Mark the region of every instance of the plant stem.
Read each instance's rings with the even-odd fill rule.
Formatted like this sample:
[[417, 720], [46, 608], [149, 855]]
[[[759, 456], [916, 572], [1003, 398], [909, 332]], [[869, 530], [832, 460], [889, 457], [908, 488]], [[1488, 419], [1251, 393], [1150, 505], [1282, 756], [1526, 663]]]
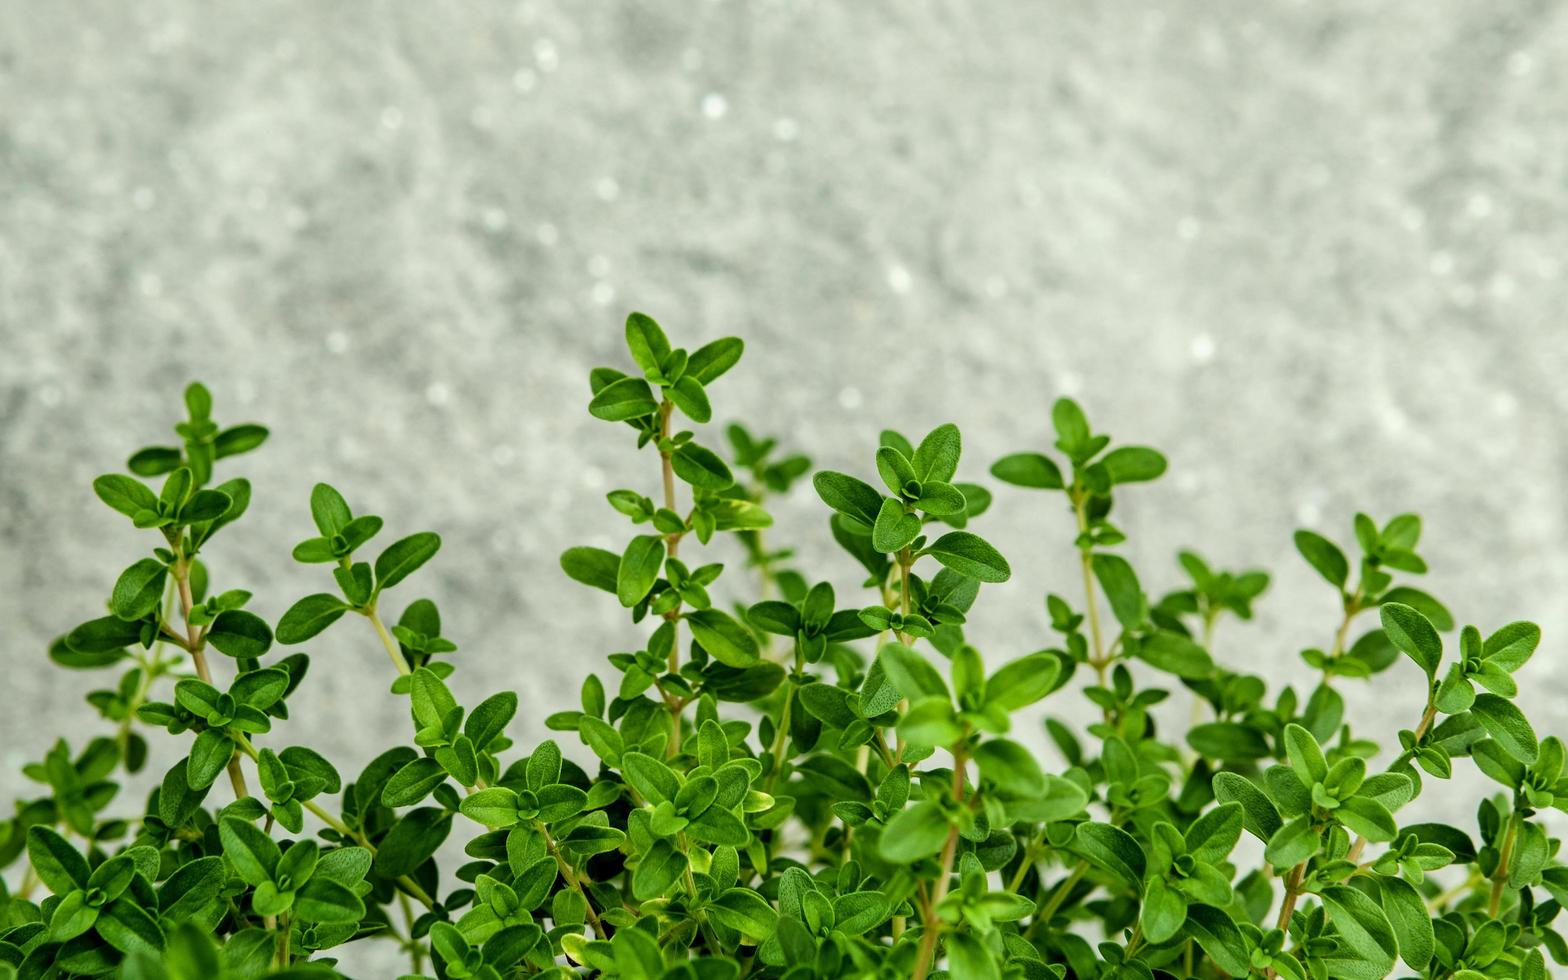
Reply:
[[563, 878], [584, 900], [587, 917], [595, 932], [602, 939], [607, 938], [606, 932], [599, 917], [593, 907], [592, 901], [569, 863], [564, 859], [547, 827], [543, 822], [535, 821], [536, 829], [542, 834], [549, 852], [555, 860]]
[[373, 600], [363, 611], [374, 627], [393, 665], [400, 675], [409, 675], [412, 671], [397, 642], [387, 629], [379, 616], [376, 604]]
[[1046, 901], [1036, 910], [1029, 928], [1025, 934], [1025, 938], [1031, 938], [1037, 928], [1043, 923], [1048, 923], [1060, 907], [1068, 895], [1088, 871], [1088, 861], [1080, 860], [1074, 867], [1066, 879], [1061, 882]]
[[[770, 750], [773, 758], [773, 767], [762, 791], [771, 795], [784, 765], [784, 754], [788, 745], [792, 706], [796, 686], [793, 680], [786, 680], [786, 691], [776, 733]], [[797, 645], [795, 672], [799, 674], [803, 667], [803, 656]]]
[[1510, 865], [1517, 838], [1521, 817], [1516, 809], [1510, 815], [1500, 848], [1498, 864], [1491, 877], [1491, 888], [1488, 906], [1488, 916], [1495, 919], [1499, 914], [1502, 896], [1508, 881]]
[[275, 963], [281, 969], [285, 969], [289, 966], [290, 954], [290, 926], [289, 917], [286, 912], [281, 918], [278, 927], [278, 936]]
[[[313, 801], [301, 801], [304, 808], [341, 835], [354, 841], [374, 855], [378, 849], [363, 834], [356, 831]], [[435, 902], [418, 883], [405, 874], [397, 879], [395, 883], [409, 895], [429, 908], [434, 908]], [[235, 741], [240, 750], [254, 762], [258, 761], [259, 755], [246, 737], [240, 734]], [[231, 765], [237, 762], [237, 757], [231, 760]]]
[[[662, 443], [669, 438], [673, 403], [665, 398], [658, 408], [661, 473], [665, 509], [677, 512], [674, 478], [671, 453], [662, 447]], [[666, 704], [671, 717], [671, 735], [667, 745], [666, 758], [672, 759], [679, 755], [682, 741], [682, 716], [684, 702], [667, 700]], [[668, 669], [671, 674], [678, 674], [680, 667], [679, 642], [680, 605], [664, 614], [671, 627], [671, 644], [668, 659]], [[667, 558], [676, 558], [683, 532], [673, 532], [665, 536]]]
[[[169, 537], [175, 551], [175, 561], [172, 572], [175, 579], [187, 635], [186, 644], [199, 678], [210, 686], [215, 686], [204, 652], [205, 636], [192, 621], [191, 617], [195, 604], [189, 578], [190, 574], [189, 560], [184, 551], [184, 532], [177, 532]], [[226, 768], [237, 800], [250, 796], [238, 757], [231, 756]]]
[[422, 973], [424, 953], [423, 946], [414, 937], [415, 916], [407, 895], [403, 891], [398, 891], [398, 898], [408, 931], [408, 938], [406, 947], [410, 957], [412, 972], [417, 975]]
[[[943, 921], [938, 914], [938, 909], [949, 890], [959, 833], [957, 825], [953, 825], [949, 829], [940, 857], [940, 870], [925, 908], [924, 923], [913, 980], [924, 980], [933, 964], [938, 939], [942, 930]], [[953, 746], [954, 764], [952, 783], [952, 794], [955, 804], [962, 806], [964, 801], [965, 769], [966, 756], [965, 745], [967, 734]]]
[[1283, 930], [1288, 930], [1292, 915], [1300, 895], [1302, 883], [1306, 872], [1306, 862], [1303, 861], [1291, 869], [1286, 878], [1284, 899], [1276, 923], [1276, 928]]
[[[1086, 613], [1090, 629], [1092, 655], [1089, 663], [1095, 669], [1099, 685], [1104, 686], [1108, 660], [1105, 655], [1094, 582], [1092, 545], [1086, 542], [1079, 545], [1086, 602]], [[1087, 495], [1080, 490], [1071, 495], [1080, 536], [1086, 535], [1089, 530], [1086, 508]]]

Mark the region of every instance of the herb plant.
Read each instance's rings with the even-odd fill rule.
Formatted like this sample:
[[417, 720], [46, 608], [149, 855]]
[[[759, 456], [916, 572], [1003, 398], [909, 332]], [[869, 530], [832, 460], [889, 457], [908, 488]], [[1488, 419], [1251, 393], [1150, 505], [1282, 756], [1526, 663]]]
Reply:
[[[1250, 618], [1270, 579], [1179, 554], [1180, 586], [1152, 594], [1124, 555], [1112, 505], [1167, 469], [1157, 450], [1111, 443], [1070, 399], [1053, 406], [1053, 452], [1019, 451], [989, 467], [1011, 507], [1060, 507], [1084, 592], [1045, 596], [1044, 634], [985, 659], [964, 634], [978, 590], [1010, 579], [1004, 554], [976, 530], [993, 494], [961, 476], [961, 433], [943, 424], [916, 441], [886, 430], [857, 475], [822, 470], [811, 477], [829, 529], [861, 587], [844, 596], [768, 539], [768, 499], [792, 491], [812, 465], [738, 425], [728, 428], [728, 461], [708, 434], [710, 391], [742, 356], [740, 339], [675, 349], [655, 321], [635, 313], [625, 325], [631, 370], [594, 368], [588, 407], [646, 459], [645, 484], [607, 495], [630, 532], [621, 551], [575, 546], [560, 561], [587, 601], [629, 617], [634, 646], [585, 679], [578, 706], [544, 719], [561, 737], [521, 751], [507, 734], [520, 705], [508, 690], [461, 706], [445, 682], [464, 658], [432, 599], [411, 597], [410, 578], [439, 552], [440, 537], [425, 530], [380, 545], [384, 523], [326, 484], [315, 486], [293, 559], [322, 566], [321, 586], [269, 624], [211, 556], [251, 502], [247, 481], [217, 476], [268, 435], [259, 425], [218, 426], [206, 388], [190, 386], [178, 445], [144, 448], [93, 487], [150, 549], [113, 581], [106, 610], [53, 642], [54, 663], [113, 676], [86, 698], [109, 725], [105, 734], [56, 744], [24, 774], [39, 786], [0, 827], [0, 864], [24, 865], [0, 895], [0, 977], [105, 976], [180, 979], [331, 975], [345, 943], [393, 941], [406, 955], [410, 975], [462, 978], [601, 976], [630, 980], [765, 977], [1137, 978], [1166, 977], [1537, 979], [1568, 953], [1556, 923], [1568, 877], [1539, 813], [1568, 807], [1563, 743], [1538, 736], [1511, 698], [1541, 634], [1530, 622], [1459, 630], [1443, 603], [1408, 583], [1424, 571], [1418, 517], [1354, 518], [1352, 550], [1304, 529], [1295, 545], [1326, 582], [1324, 645], [1301, 652], [1320, 680], [1303, 696], [1215, 653], [1220, 625]], [[288, 742], [290, 703], [309, 673], [305, 645], [330, 628], [385, 652], [387, 696], [407, 702], [411, 728], [350, 779], [320, 750]], [[1345, 724], [1340, 687], [1389, 671], [1409, 724], [1388, 749]], [[1465, 827], [1400, 818], [1425, 788], [1472, 764], [1499, 786]], [[116, 808], [118, 774], [163, 773], [140, 808]], [[1158, 722], [1155, 709], [1180, 687], [1195, 713], [1184, 733]], [[1078, 733], [1048, 711], [1079, 693], [1099, 717]], [[1042, 723], [1057, 752], [1043, 761], [1017, 735]], [[436, 854], [455, 832], [468, 861], [442, 874]], [[375, 664], [333, 663], [369, 676]]]

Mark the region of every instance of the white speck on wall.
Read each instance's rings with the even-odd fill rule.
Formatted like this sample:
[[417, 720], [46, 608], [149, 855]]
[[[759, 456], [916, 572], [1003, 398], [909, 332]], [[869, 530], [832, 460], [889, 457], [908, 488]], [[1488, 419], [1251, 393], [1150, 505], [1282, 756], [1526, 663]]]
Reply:
[[508, 224], [508, 216], [503, 209], [496, 207], [489, 207], [484, 210], [482, 219], [486, 228], [493, 232], [504, 230]]
[[861, 407], [863, 400], [862, 394], [856, 386], [847, 386], [838, 391], [837, 400], [840, 407], [847, 411], [853, 411]]
[[1193, 337], [1189, 346], [1190, 355], [1194, 363], [1200, 365], [1205, 365], [1213, 361], [1216, 352], [1215, 343], [1212, 337], [1206, 333], [1200, 333]]
[[1466, 204], [1466, 211], [1470, 217], [1478, 219], [1486, 218], [1493, 214], [1494, 206], [1491, 197], [1483, 192], [1478, 192], [1470, 196]]
[[1517, 51], [1510, 55], [1507, 64], [1510, 74], [1519, 77], [1529, 74], [1534, 66], [1534, 60], [1531, 54], [1525, 51]]
[[795, 119], [788, 117], [781, 117], [774, 122], [772, 129], [774, 137], [781, 142], [793, 142], [798, 139], [800, 132], [800, 125]]
[[1429, 267], [1432, 273], [1439, 276], [1446, 276], [1451, 274], [1455, 267], [1455, 259], [1451, 253], [1444, 251], [1438, 251], [1433, 254], [1429, 261]]
[[610, 273], [611, 269], [611, 264], [609, 259], [602, 255], [595, 255], [590, 258], [587, 267], [588, 271], [591, 276], [602, 279]]
[[539, 224], [536, 228], [536, 238], [541, 245], [548, 247], [554, 247], [559, 241], [559, 230], [554, 224], [546, 222]]
[[1518, 413], [1519, 404], [1518, 399], [1509, 391], [1499, 391], [1494, 394], [1492, 400], [1492, 408], [1495, 415], [1499, 418], [1506, 419], [1514, 417]]
[[723, 118], [728, 112], [729, 106], [728, 101], [724, 95], [715, 92], [706, 94], [701, 101], [701, 112], [707, 119], [715, 121]]
[[913, 278], [909, 270], [901, 264], [895, 264], [889, 266], [886, 272], [886, 280], [889, 287], [894, 293], [902, 295], [910, 293], [913, 283]]
[[334, 354], [343, 354], [349, 349], [350, 343], [348, 335], [340, 330], [331, 330], [324, 336], [324, 343], [328, 352]]
[[581, 468], [580, 481], [582, 486], [590, 490], [598, 489], [605, 485], [605, 473], [597, 467], [589, 465]]
[[616, 179], [609, 176], [598, 178], [594, 186], [596, 196], [603, 202], [612, 202], [620, 196], [620, 185]]
[[536, 41], [533, 46], [533, 50], [536, 64], [540, 71], [546, 73], [554, 72], [559, 66], [559, 55], [556, 47], [552, 40], [542, 38]]
[[382, 109], [379, 116], [380, 123], [383, 128], [390, 131], [396, 131], [402, 127], [404, 120], [403, 110], [395, 106], [387, 106]]
[[490, 455], [492, 463], [498, 467], [508, 467], [516, 460], [516, 449], [512, 446], [504, 443], [493, 446]]
[[1313, 500], [1303, 500], [1298, 503], [1295, 509], [1295, 519], [1298, 524], [1308, 528], [1314, 528], [1322, 518], [1322, 510], [1320, 504]]
[[136, 188], [132, 194], [132, 203], [137, 209], [145, 211], [151, 209], [156, 203], [158, 195], [149, 187], [142, 186]]
[[1195, 239], [1201, 234], [1201, 223], [1194, 216], [1184, 216], [1177, 222], [1177, 236], [1184, 241], [1190, 241]]
[[537, 73], [531, 68], [520, 68], [512, 74], [512, 85], [519, 93], [528, 93], [534, 90], [538, 81]]
[[161, 296], [164, 290], [161, 277], [154, 273], [143, 273], [138, 278], [138, 286], [141, 293], [146, 297], [153, 298]]
[[987, 295], [994, 299], [1004, 297], [1008, 292], [1009, 287], [1006, 279], [1002, 276], [994, 275], [986, 278], [984, 288]]
[[592, 286], [591, 294], [593, 301], [601, 306], [607, 306], [615, 300], [616, 294], [615, 289], [609, 283], [601, 281]]
[[1057, 387], [1062, 395], [1070, 397], [1076, 396], [1081, 393], [1082, 382], [1077, 374], [1070, 372], [1063, 372], [1057, 376]]
[[429, 384], [425, 391], [425, 396], [428, 403], [435, 407], [444, 407], [449, 403], [451, 393], [449, 388], [445, 383], [437, 381]]

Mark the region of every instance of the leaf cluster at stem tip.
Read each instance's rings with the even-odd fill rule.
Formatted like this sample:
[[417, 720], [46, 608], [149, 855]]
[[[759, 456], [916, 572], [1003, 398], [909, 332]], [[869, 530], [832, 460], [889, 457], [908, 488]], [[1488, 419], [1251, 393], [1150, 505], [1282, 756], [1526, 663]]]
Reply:
[[[514, 691], [448, 683], [466, 660], [478, 680], [510, 676], [444, 624], [425, 566], [440, 555], [441, 537], [363, 511], [364, 494], [321, 483], [291, 503], [301, 530], [290, 555], [318, 578], [307, 594], [255, 598], [235, 573], [282, 555], [229, 556], [219, 534], [249, 511], [251, 483], [217, 472], [267, 440], [263, 426], [217, 424], [209, 391], [190, 385], [174, 443], [140, 449], [92, 487], [144, 546], [130, 566], [102, 574], [103, 607], [49, 645], [54, 664], [106, 678], [86, 696], [105, 728], [70, 732], [22, 770], [32, 785], [1, 823], [0, 979], [113, 976], [142, 980], [342, 976], [354, 944], [391, 944], [414, 977], [692, 980], [943, 977], [959, 980], [1152, 980], [1164, 978], [1535, 980], [1568, 958], [1558, 919], [1568, 891], [1552, 810], [1568, 812], [1565, 744], [1539, 735], [1517, 702], [1519, 673], [1542, 640], [1532, 622], [1463, 626], [1422, 587], [1421, 519], [1354, 514], [1345, 537], [1298, 529], [1294, 546], [1328, 588], [1293, 599], [1323, 613], [1296, 662], [1235, 635], [1272, 583], [1264, 570], [1223, 568], [1189, 549], [1164, 568], [1135, 567], [1118, 507], [1167, 471], [1161, 452], [1098, 432], [1076, 401], [1057, 400], [1035, 444], [976, 471], [954, 423], [912, 436], [886, 429], [846, 471], [830, 470], [735, 421], [713, 437], [714, 397], [745, 349], [734, 336], [679, 348], [650, 316], [630, 315], [621, 359], [588, 372], [587, 411], [625, 436], [633, 478], [604, 497], [619, 547], [571, 546], [559, 564], [597, 611], [620, 620], [618, 652], [571, 651], [582, 686], [574, 705], [523, 705]], [[404, 705], [408, 721], [359, 772], [340, 772], [329, 748], [288, 734], [300, 687], [324, 669]], [[1045, 594], [1037, 629], [983, 655], [970, 635], [982, 592], [1012, 580], [1011, 556], [1036, 547], [1060, 562], [1073, 589]], [[809, 476], [838, 559], [810, 571], [774, 533], [770, 507]], [[1427, 791], [1459, 768], [1489, 785], [1463, 826], [1436, 821]], [[990, 511], [1039, 503], [1061, 516], [1056, 543], [1006, 539], [989, 526]], [[1372, 728], [1352, 730], [1342, 690], [1386, 673]], [[1069, 725], [1071, 699], [1087, 699], [1089, 725]], [[139, 774], [152, 791], [132, 801], [120, 789]], [[1289, 665], [1306, 685], [1273, 684]]]

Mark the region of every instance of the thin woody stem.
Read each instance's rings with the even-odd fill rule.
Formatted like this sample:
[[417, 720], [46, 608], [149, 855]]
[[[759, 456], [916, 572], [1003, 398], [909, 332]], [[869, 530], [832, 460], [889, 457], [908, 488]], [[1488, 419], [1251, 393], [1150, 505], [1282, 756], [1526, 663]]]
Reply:
[[[204, 652], [205, 636], [191, 618], [195, 603], [190, 581], [190, 560], [184, 551], [184, 531], [177, 531], [168, 536], [175, 552], [175, 560], [172, 571], [175, 580], [183, 618], [186, 628], [185, 648], [189, 653], [199, 678], [210, 686], [215, 686]], [[242, 768], [237, 756], [231, 756], [227, 766], [227, 771], [237, 800], [250, 796]]]

